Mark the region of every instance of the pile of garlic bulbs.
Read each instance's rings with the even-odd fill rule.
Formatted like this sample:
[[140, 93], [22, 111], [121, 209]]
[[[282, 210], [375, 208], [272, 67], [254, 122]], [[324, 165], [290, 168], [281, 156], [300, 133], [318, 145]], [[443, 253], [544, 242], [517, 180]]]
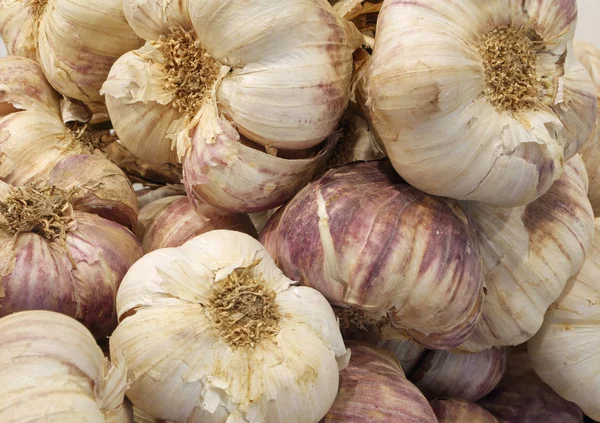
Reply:
[[0, 32], [9, 53], [0, 63], [0, 423], [358, 423], [369, 422], [568, 423], [600, 418], [600, 375], [597, 365], [600, 239], [600, 49], [573, 39], [578, 18], [577, 0], [296, 0], [264, 1], [232, 0], [0, 0]]

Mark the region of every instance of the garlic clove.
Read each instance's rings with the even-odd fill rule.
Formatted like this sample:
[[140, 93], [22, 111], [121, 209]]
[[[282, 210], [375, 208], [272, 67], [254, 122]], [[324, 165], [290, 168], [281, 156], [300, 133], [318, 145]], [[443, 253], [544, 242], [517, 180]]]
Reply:
[[207, 142], [198, 131], [192, 141], [193, 146], [189, 156], [184, 162], [184, 183], [189, 197], [195, 202], [201, 199], [212, 205], [232, 212], [249, 213], [268, 210], [283, 204], [312, 179], [318, 171], [324, 167], [341, 134], [337, 132], [330, 136], [323, 147], [312, 157], [296, 159], [288, 159], [272, 155], [253, 147], [251, 143], [243, 144], [240, 140], [240, 136], [226, 119], [219, 119], [218, 123], [223, 132], [219, 134], [213, 142]]
[[189, 19], [188, 2], [184, 1], [175, 2], [168, 0], [151, 0], [142, 2], [138, 0], [123, 0], [123, 9], [127, 20], [131, 27], [139, 37], [149, 41], [156, 40], [162, 35], [166, 35], [170, 32], [170, 28], [180, 26], [187, 29], [191, 29], [192, 25]]
[[177, 247], [198, 235], [216, 229], [228, 229], [246, 233], [254, 237], [257, 236], [254, 226], [248, 216], [244, 214], [233, 214], [216, 208], [205, 203], [199, 203], [195, 208], [186, 196], [174, 196], [161, 199], [149, 205], [139, 212], [143, 219], [142, 227], [138, 228], [138, 238], [141, 233], [142, 245], [146, 253], [160, 248]]
[[57, 117], [49, 114], [32, 111], [21, 111], [8, 115], [0, 120], [0, 153], [2, 157], [0, 164], [0, 178], [13, 185], [18, 186], [39, 181], [46, 179], [54, 166], [67, 154], [80, 154], [86, 152], [84, 147], [62, 123]]
[[135, 233], [137, 237], [141, 240], [143, 239], [148, 229], [152, 224], [155, 219], [159, 216], [174, 203], [181, 199], [185, 194], [185, 192], [182, 193], [177, 193], [173, 195], [168, 195], [162, 198], [156, 199], [141, 207], [138, 218], [138, 222]]
[[498, 420], [491, 414], [483, 408], [473, 402], [457, 399], [449, 399], [443, 398], [430, 401], [430, 403], [439, 423], [454, 423], [458, 422], [481, 423], [498, 423]]
[[[597, 104], [592, 97], [592, 83], [579, 68], [572, 52], [572, 40], [577, 4], [572, 0], [559, 7], [551, 1], [533, 2], [495, 2], [486, 4], [468, 0], [457, 6], [436, 0], [426, 6], [405, 1], [384, 4], [380, 12], [372, 60], [365, 79], [361, 80], [361, 89], [366, 99], [366, 109], [388, 156], [401, 176], [414, 186], [428, 193], [464, 200], [474, 200], [504, 207], [513, 207], [529, 203], [545, 192], [562, 173], [562, 163], [574, 155], [590, 133]], [[510, 57], [520, 57], [520, 65], [510, 66]], [[452, 26], [451, 34], [438, 29]], [[501, 63], [494, 56], [503, 51]], [[524, 73], [522, 63], [527, 63], [528, 72]], [[499, 71], [504, 64], [509, 71]]]
[[5, 44], [8, 55], [20, 56], [35, 60], [37, 59], [37, 51], [36, 47], [37, 39], [37, 25], [41, 6], [40, 2], [33, 4], [19, 0], [2, 0], [0, 3], [3, 12], [0, 18], [0, 36]]
[[569, 278], [580, 269], [593, 237], [593, 214], [587, 195], [587, 176], [582, 159], [578, 155], [565, 164], [564, 173], [546, 194], [528, 205], [511, 209], [500, 208], [479, 203], [462, 203], [468, 213], [473, 217], [477, 229], [484, 270], [487, 293], [482, 315], [472, 335], [460, 348], [467, 351], [481, 351], [492, 346], [516, 345], [526, 341], [534, 335], [540, 327], [547, 309], [559, 296]]
[[[261, 244], [249, 236], [235, 231], [217, 230], [197, 236], [180, 247], [160, 249], [149, 253], [132, 267], [120, 287], [117, 299], [120, 323], [110, 339], [111, 355], [125, 361], [130, 371], [132, 385], [127, 394], [135, 406], [153, 417], [175, 421], [221, 422], [226, 421], [283, 421], [293, 423], [318, 422], [332, 404], [336, 394], [339, 368], [336, 358], [343, 362], [346, 354], [333, 312], [327, 302], [315, 292], [308, 295], [308, 288], [297, 291], [275, 265]], [[261, 338], [247, 345], [250, 339], [221, 322], [229, 318], [221, 311], [229, 310], [227, 289], [237, 277], [253, 295], [263, 296], [262, 321], [251, 320], [246, 324], [259, 324]], [[311, 310], [301, 318], [296, 318], [304, 306]], [[173, 401], [159, 401], [166, 395], [173, 395]], [[267, 298], [264, 289], [271, 289]]]
[[[23, 110], [41, 112], [60, 118], [59, 98], [58, 94], [47, 81], [42, 70], [38, 64], [32, 60], [22, 57], [13, 56], [0, 58], [0, 104], [7, 103], [19, 110]], [[0, 118], [6, 114], [0, 112]]]
[[98, 91], [115, 60], [125, 52], [137, 48], [142, 42], [133, 32], [127, 22], [123, 13], [123, 4], [121, 0], [106, 0], [101, 6], [92, 4], [82, 0], [50, 0], [46, 5], [39, 23], [38, 36], [38, 55], [40, 63], [50, 83], [61, 93], [82, 101], [90, 107], [94, 113], [105, 113], [104, 100]]
[[6, 423], [18, 423], [26, 421], [40, 421], [70, 423], [131, 423], [124, 402], [124, 393], [127, 388], [126, 368], [108, 363], [89, 331], [82, 325], [73, 319], [61, 314], [47, 311], [28, 311], [14, 314], [0, 319], [0, 420]]
[[76, 187], [79, 191], [73, 198], [72, 204], [75, 210], [92, 213], [118, 223], [130, 229], [135, 229], [138, 217], [138, 204], [136, 195], [128, 178], [116, 165], [103, 157], [87, 154], [67, 156], [57, 163], [50, 173], [48, 183], [67, 191]]

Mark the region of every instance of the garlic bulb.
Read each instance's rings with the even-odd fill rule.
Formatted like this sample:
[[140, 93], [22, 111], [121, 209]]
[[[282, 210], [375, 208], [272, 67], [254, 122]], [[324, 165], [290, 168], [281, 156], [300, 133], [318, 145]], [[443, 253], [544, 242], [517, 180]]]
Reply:
[[399, 0], [384, 2], [379, 15], [372, 60], [361, 89], [366, 100], [366, 108], [374, 128], [396, 170], [411, 185], [431, 194], [507, 207], [527, 204], [542, 195], [562, 173], [564, 163], [578, 152], [592, 130], [598, 109], [595, 89], [588, 74], [574, 55], [572, 41], [576, 26], [577, 10], [576, 0], [539, 0], [509, 1], [501, 0], [449, 2], [445, 0], [430, 0], [423, 2]]
[[44, 74], [38, 64], [27, 58], [13, 56], [0, 59], [0, 103], [9, 104], [17, 108], [0, 119], [0, 179], [14, 185], [39, 182], [46, 179], [50, 171], [60, 159], [70, 154], [92, 153], [96, 147], [94, 137], [87, 128], [87, 123], [91, 116], [90, 111], [84, 106], [69, 100], [62, 99], [46, 81]]
[[221, 119], [223, 133], [218, 135], [212, 144], [208, 144], [198, 139], [192, 149], [191, 156], [185, 160], [183, 167], [184, 184], [189, 197], [197, 205], [204, 202], [234, 213], [250, 213], [264, 211], [280, 206], [311, 180], [325, 165], [342, 133], [337, 131], [328, 138], [323, 147], [314, 152], [310, 151], [305, 154], [292, 152], [291, 157], [269, 154], [260, 147], [245, 140], [240, 141], [239, 135], [227, 121]]
[[416, 370], [410, 375], [410, 379], [423, 393], [426, 397], [432, 399], [440, 397], [457, 398], [472, 401], [477, 401], [489, 393], [499, 382], [503, 376], [506, 369], [508, 352], [505, 348], [494, 348], [475, 354], [443, 351], [428, 351], [421, 360]]
[[117, 296], [117, 305], [120, 322], [110, 339], [111, 356], [119, 363], [124, 358], [130, 373], [131, 385], [127, 395], [134, 405], [150, 416], [178, 423], [257, 422], [315, 423], [323, 417], [335, 399], [338, 387], [339, 369], [346, 366], [348, 357], [333, 311], [323, 296], [313, 289], [293, 286], [294, 282], [284, 276], [260, 243], [248, 235], [230, 230], [214, 230], [198, 236], [179, 247], [154, 250], [135, 263], [124, 278]]
[[[581, 152], [589, 177], [589, 189], [588, 196], [594, 210], [594, 215], [600, 215], [600, 110], [593, 129]], [[600, 50], [593, 45], [577, 41], [574, 44], [576, 56], [590, 74], [595, 85], [599, 103], [600, 105]]]
[[[235, 140], [238, 133], [265, 147], [288, 150], [301, 150], [317, 145], [335, 130], [349, 99], [349, 86], [352, 74], [352, 53], [362, 42], [358, 31], [336, 14], [326, 0], [263, 2], [249, 4], [246, 0], [221, 1], [217, 0], [184, 3], [159, 0], [124, 0], [124, 10], [131, 27], [148, 42], [139, 49], [125, 54], [115, 63], [102, 89], [116, 131], [129, 150], [148, 162], [174, 162], [189, 155], [192, 145], [210, 145], [222, 133]], [[237, 155], [228, 148], [224, 155], [212, 159], [230, 162]]]
[[177, 247], [198, 235], [216, 229], [228, 229], [243, 232], [257, 238], [254, 226], [247, 214], [233, 214], [213, 207], [205, 203], [201, 203], [196, 209], [186, 196], [171, 196], [157, 200], [143, 208], [140, 212], [141, 226], [136, 234], [139, 238], [142, 231], [142, 247], [146, 253], [160, 248]]
[[125, 19], [122, 0], [105, 0], [100, 4], [91, 3], [85, 0], [0, 0], [0, 7], [3, 11], [0, 17], [0, 35], [6, 44], [8, 54], [22, 56], [39, 61], [50, 83], [62, 94], [82, 101], [96, 113], [106, 113], [103, 99], [99, 91], [114, 61], [124, 53], [140, 46], [142, 42], [135, 34]]
[[547, 385], [540, 380], [532, 369], [527, 350], [520, 348], [510, 351], [506, 375], [495, 390], [489, 395], [482, 399], [479, 404], [495, 416], [500, 423], [512, 423], [516, 422], [523, 423], [581, 423], [583, 419], [583, 413], [577, 405], [562, 398]]
[[127, 387], [126, 368], [122, 365], [109, 364], [89, 331], [75, 320], [62, 314], [46, 311], [27, 311], [0, 318], [0, 420], [4, 423], [41, 422], [50, 423], [131, 423], [132, 419], [124, 403], [124, 393]]
[[483, 263], [487, 293], [482, 315], [471, 337], [459, 348], [469, 351], [480, 351], [490, 347], [516, 345], [526, 341], [534, 335], [540, 327], [547, 309], [560, 295], [567, 281], [581, 266], [593, 236], [593, 212], [587, 196], [587, 175], [582, 159], [577, 155], [564, 165], [564, 173], [548, 192], [531, 204], [511, 209], [500, 208], [479, 203], [468, 203], [462, 204], [475, 222]]
[[394, 339], [399, 335], [408, 335], [424, 345], [436, 348], [447, 348], [459, 345], [470, 335], [480, 314], [483, 300], [483, 283], [481, 263], [476, 237], [469, 217], [464, 214], [456, 202], [424, 194], [401, 180], [386, 160], [346, 165], [330, 170], [318, 180], [308, 185], [274, 215], [261, 234], [261, 240], [287, 276], [319, 291], [347, 314], [343, 319], [356, 327], [384, 326], [384, 339]]
[[600, 325], [600, 285], [598, 277], [600, 270], [600, 217], [595, 222], [595, 237], [591, 248], [579, 273], [568, 282], [561, 296], [549, 309], [540, 330], [528, 343], [528, 349], [533, 368], [540, 378], [565, 399], [575, 403], [590, 417], [595, 420], [600, 420], [600, 404], [598, 400], [600, 393], [600, 378], [598, 348]]
[[430, 402], [430, 403], [439, 423], [457, 423], [461, 422], [476, 423], [498, 423], [498, 420], [491, 414], [481, 407], [474, 403], [468, 401], [457, 399], [437, 399]]
[[[133, 234], [122, 226], [92, 213], [85, 200], [87, 194], [80, 196], [81, 189], [77, 186], [63, 189], [55, 185], [29, 185], [15, 188], [3, 182], [0, 185], [0, 302], [0, 317], [23, 310], [38, 309], [56, 311], [73, 317], [80, 321], [99, 339], [108, 335], [117, 324], [115, 302], [118, 285], [130, 266], [142, 256], [142, 249]], [[108, 209], [115, 208], [111, 203], [105, 204]], [[79, 211], [78, 205], [82, 206], [85, 211]]]
[[426, 355], [426, 349], [415, 342], [410, 340], [404, 341], [397, 341], [389, 340], [387, 341], [379, 341], [377, 344], [378, 347], [388, 350], [394, 353], [400, 364], [405, 375], [409, 377], [419, 364], [421, 360]]
[[406, 422], [435, 423], [437, 420], [430, 406], [419, 390], [406, 379], [398, 362], [389, 352], [366, 345], [353, 343], [348, 345], [351, 349], [351, 357], [348, 367], [340, 373], [340, 387], [339, 392], [333, 405], [321, 423], [361, 423], [366, 422], [373, 423]]

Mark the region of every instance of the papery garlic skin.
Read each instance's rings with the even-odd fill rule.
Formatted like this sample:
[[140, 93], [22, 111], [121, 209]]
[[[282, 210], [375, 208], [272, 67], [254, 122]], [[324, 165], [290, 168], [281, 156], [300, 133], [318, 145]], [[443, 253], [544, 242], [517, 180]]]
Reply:
[[106, 116], [104, 101], [99, 90], [115, 60], [124, 53], [140, 46], [143, 41], [137, 37], [125, 19], [122, 0], [106, 0], [99, 4], [90, 3], [83, 0], [46, 0], [40, 1], [0, 0], [0, 6], [7, 11], [0, 19], [0, 34], [6, 43], [8, 53], [12, 55], [23, 55], [40, 63], [50, 83], [62, 94], [80, 100], [90, 107], [94, 113]]
[[155, 189], [149, 188], [145, 188], [136, 191], [138, 202], [139, 209], [141, 209], [147, 205], [160, 199], [172, 196], [176, 196], [185, 195], [185, 187], [182, 185], [171, 185], [169, 184]]
[[[276, 266], [262, 245], [250, 236], [239, 232], [224, 230], [215, 230], [197, 236], [180, 247], [155, 250], [142, 258], [128, 272], [119, 290], [117, 304], [120, 323], [110, 339], [111, 354], [119, 362], [124, 359], [130, 372], [131, 387], [127, 395], [134, 405], [149, 415], [177, 423], [246, 422], [262, 422], [279, 421], [292, 423], [317, 422], [327, 412], [337, 393], [339, 369], [346, 366], [348, 357], [335, 316], [325, 298], [313, 289], [295, 286]], [[253, 346], [230, 344], [221, 333], [210, 312], [214, 295], [231, 281], [232, 274], [244, 268], [262, 287], [273, 291], [273, 302], [281, 313], [276, 334], [263, 338]]]
[[577, 8], [575, 0], [557, 2], [552, 0], [492, 1], [467, 0], [458, 3], [436, 0], [421, 2], [400, 0], [384, 2], [380, 12], [370, 68], [361, 86], [366, 98], [366, 109], [376, 132], [396, 170], [408, 183], [428, 193], [463, 200], [472, 200], [505, 207], [527, 204], [542, 195], [562, 173], [562, 164], [575, 155], [591, 132], [598, 109], [595, 89], [588, 74], [574, 55], [572, 41], [576, 26]]
[[[291, 0], [275, 3], [250, 4], [242, 0], [229, 1], [225, 4], [218, 0], [185, 3], [127, 0], [124, 4], [125, 13], [133, 29], [148, 42], [142, 48], [126, 54], [115, 63], [101, 91], [106, 95], [108, 108], [118, 134], [130, 151], [147, 161], [168, 162], [185, 157], [188, 153], [193, 130], [198, 126], [206, 143], [211, 144], [215, 136], [223, 132], [216, 119], [227, 117], [240, 134], [263, 146], [299, 150], [317, 145], [335, 130], [349, 99], [349, 87], [353, 70], [352, 53], [362, 42], [359, 32], [335, 12], [325, 0], [309, 0], [301, 3]], [[174, 105], [179, 99], [164, 86], [169, 78], [166, 68], [165, 43], [179, 26], [195, 38], [213, 60], [206, 61], [207, 66], [216, 65], [215, 71], [220, 75], [213, 80], [206, 81], [209, 94], [197, 110], [179, 111]], [[231, 30], [230, 22], [235, 22], [235, 30]], [[176, 139], [177, 157], [173, 156]], [[154, 128], [148, 128], [150, 120]]]
[[600, 372], [598, 368], [599, 359], [598, 354], [600, 337], [598, 333], [600, 329], [600, 287], [598, 276], [600, 269], [600, 218], [595, 220], [595, 234], [592, 246], [579, 273], [568, 282], [561, 296], [549, 309], [540, 330], [527, 344], [532, 367], [540, 378], [565, 399], [575, 403], [590, 417], [595, 420], [600, 420], [600, 405], [597, 400], [600, 393]]
[[[48, 310], [62, 313], [81, 321], [99, 340], [111, 333], [117, 323], [115, 299], [119, 283], [131, 265], [143, 255], [142, 248], [132, 233], [121, 225], [90, 213], [75, 210], [68, 204], [64, 205], [65, 235], [50, 239], [39, 233], [42, 222], [35, 229], [22, 228], [16, 233], [7, 223], [7, 214], [15, 211], [1, 211], [0, 224], [0, 316], [26, 310]], [[0, 200], [5, 201], [14, 195], [15, 189], [2, 182]], [[63, 214], [57, 208], [54, 213]]]
[[421, 360], [425, 355], [427, 350], [415, 342], [410, 340], [406, 341], [397, 341], [389, 340], [387, 341], [379, 341], [376, 345], [380, 348], [388, 350], [394, 353], [400, 364], [406, 377], [409, 377], [419, 364]]
[[492, 346], [508, 346], [523, 343], [533, 336], [540, 327], [547, 309], [558, 298], [569, 278], [580, 269], [593, 237], [593, 211], [587, 196], [587, 175], [583, 161], [579, 155], [565, 163], [564, 173], [546, 194], [527, 206], [508, 209], [485, 205], [480, 203], [464, 203], [465, 210], [472, 216], [476, 226], [483, 263], [487, 293], [482, 316], [470, 338], [460, 348], [467, 351], [481, 351]]
[[430, 401], [430, 403], [439, 423], [456, 423], [460, 422], [477, 423], [498, 423], [498, 420], [490, 413], [475, 403], [458, 399], [447, 399], [443, 398]]
[[428, 351], [419, 363], [417, 369], [410, 375], [410, 379], [428, 399], [434, 399], [439, 397], [463, 399], [469, 401], [477, 401], [489, 393], [500, 381], [503, 376], [507, 366], [508, 351], [504, 348], [493, 348], [479, 353], [466, 353], [443, 351]]
[[[591, 133], [581, 151], [581, 155], [585, 163], [589, 178], [589, 188], [588, 195], [596, 216], [600, 214], [600, 109], [594, 127]], [[600, 103], [600, 49], [590, 44], [578, 41], [575, 41], [574, 46], [577, 57], [591, 76], [597, 91], [599, 105]]]
[[145, 221], [143, 233], [142, 246], [146, 253], [162, 248], [178, 247], [196, 236], [209, 231], [219, 229], [227, 229], [246, 233], [257, 238], [256, 231], [248, 215], [229, 213], [211, 206], [205, 203], [201, 203], [195, 208], [186, 196], [174, 196], [160, 199], [150, 204], [141, 210], [140, 214]]
[[42, 422], [53, 423], [132, 423], [124, 404], [124, 393], [127, 388], [127, 371], [123, 364], [117, 365], [109, 364], [89, 331], [77, 321], [62, 314], [46, 311], [27, 311], [0, 318], [0, 420], [4, 423]]
[[402, 181], [386, 160], [346, 165], [330, 170], [324, 176], [308, 185], [274, 215], [261, 234], [261, 240], [287, 276], [319, 291], [333, 304], [345, 308], [351, 307], [362, 312], [374, 322], [389, 319], [391, 327], [432, 348], [451, 348], [460, 344], [470, 335], [480, 314], [483, 300], [483, 286], [481, 261], [471, 221], [454, 201], [430, 196], [419, 191]]
[[340, 388], [335, 402], [327, 414], [319, 423], [357, 423], [368, 422], [372, 423], [405, 422], [413, 422], [433, 423], [437, 421], [433, 412], [426, 399], [418, 389], [406, 379], [398, 362], [393, 355], [386, 351], [364, 344], [353, 343], [348, 345], [352, 351], [349, 366], [340, 373]]

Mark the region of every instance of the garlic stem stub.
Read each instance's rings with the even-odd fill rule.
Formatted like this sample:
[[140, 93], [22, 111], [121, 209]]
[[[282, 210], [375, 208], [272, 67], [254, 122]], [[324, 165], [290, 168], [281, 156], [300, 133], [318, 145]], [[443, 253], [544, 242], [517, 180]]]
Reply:
[[0, 186], [0, 267], [2, 276], [0, 280], [0, 317], [20, 311], [38, 309], [60, 312], [79, 320], [99, 339], [109, 335], [117, 324], [115, 302], [118, 285], [129, 268], [144, 252], [132, 233], [122, 226], [88, 211], [81, 211], [77, 209], [78, 187], [63, 189], [53, 185], [45, 184], [14, 187], [2, 182]]
[[163, 198], [151, 203], [140, 211], [140, 218], [142, 222], [142, 227], [138, 227], [138, 237], [142, 234], [142, 247], [146, 253], [162, 248], [178, 247], [196, 236], [209, 231], [219, 229], [227, 229], [246, 233], [256, 238], [257, 234], [254, 226], [248, 215], [230, 213], [216, 208], [205, 203], [200, 203], [196, 208], [186, 196], [179, 195]]
[[84, 0], [0, 0], [0, 7], [3, 11], [0, 17], [0, 35], [5, 42], [9, 55], [23, 56], [39, 62], [52, 86], [60, 93], [83, 102], [97, 115], [97, 120], [106, 120], [107, 116], [104, 100], [99, 91], [116, 59], [126, 52], [139, 47], [143, 42], [133, 31], [125, 18], [122, 0], [105, 0], [97, 4]]
[[540, 378], [565, 399], [578, 405], [590, 417], [595, 420], [600, 420], [600, 406], [598, 399], [600, 392], [600, 373], [598, 369], [599, 358], [600, 302], [600, 285], [598, 277], [600, 270], [600, 218], [595, 219], [595, 234], [592, 246], [581, 269], [567, 284], [562, 294], [547, 312], [542, 327], [534, 337], [528, 342], [527, 347], [533, 368]]
[[564, 163], [578, 152], [591, 132], [598, 110], [596, 92], [589, 75], [575, 57], [572, 43], [577, 17], [576, 0], [527, 0], [523, 1], [493, 0], [466, 0], [458, 3], [436, 0], [421, 2], [400, 0], [384, 2], [379, 15], [371, 65], [360, 85], [366, 109], [375, 130], [397, 172], [410, 184], [430, 194], [508, 207], [527, 204], [544, 194], [561, 175]]
[[262, 245], [248, 234], [227, 230], [213, 230], [198, 236], [176, 248], [163, 248], [147, 254], [132, 266], [123, 280], [117, 296], [119, 324], [110, 339], [110, 351], [117, 363], [126, 362], [131, 382], [127, 395], [135, 406], [150, 416], [178, 423], [263, 422], [316, 423], [323, 417], [331, 406], [338, 390], [339, 370], [347, 365], [349, 357], [334, 314], [327, 300], [314, 289], [297, 286], [280, 271]]
[[288, 150], [304, 150], [320, 143], [335, 130], [349, 99], [353, 64], [352, 52], [361, 45], [361, 37], [356, 28], [337, 15], [326, 0], [285, 0], [274, 3], [262, 2], [249, 4], [246, 0], [187, 2], [126, 0], [123, 5], [126, 16], [135, 32], [147, 41], [141, 48], [124, 54], [113, 66], [102, 89], [116, 132], [130, 151], [151, 163], [177, 162], [187, 157], [194, 143], [212, 144], [218, 135], [229, 130], [223, 127], [223, 118], [231, 123], [237, 133], [265, 147]]
[[509, 346], [524, 343], [537, 332], [542, 324], [546, 311], [561, 294], [569, 278], [579, 270], [590, 247], [594, 233], [594, 216], [587, 194], [587, 173], [581, 157], [577, 155], [564, 165], [564, 173], [543, 196], [528, 205], [509, 209], [472, 202], [463, 203], [464, 210], [471, 215], [477, 231], [484, 271], [487, 294], [483, 307], [482, 317], [478, 322], [472, 335], [459, 349], [466, 351], [481, 351], [494, 346]]
[[466, 400], [441, 398], [429, 402], [437, 418], [439, 423], [457, 423], [461, 422], [470, 423], [499, 423], [496, 418], [482, 407], [472, 402]]
[[133, 423], [124, 401], [124, 394], [127, 387], [127, 369], [122, 365], [115, 365], [108, 362], [89, 331], [77, 321], [60, 313], [36, 310], [17, 313], [0, 319], [0, 420], [4, 423], [42, 422], [53, 423]]
[[387, 351], [376, 348], [367, 344], [350, 343], [351, 357], [348, 367], [340, 372], [340, 388], [334, 404], [320, 423], [368, 423], [410, 422], [433, 423], [437, 420], [428, 402], [419, 390], [405, 378], [403, 371], [395, 357]]
[[471, 333], [480, 314], [484, 296], [481, 260], [472, 221], [454, 200], [434, 197], [419, 191], [401, 180], [387, 160], [345, 165], [328, 171], [324, 176], [308, 185], [274, 214], [261, 234], [261, 240], [287, 276], [319, 291], [333, 304], [340, 307], [343, 321], [350, 328], [381, 330], [384, 339], [408, 336], [431, 348], [452, 348], [462, 344]]

